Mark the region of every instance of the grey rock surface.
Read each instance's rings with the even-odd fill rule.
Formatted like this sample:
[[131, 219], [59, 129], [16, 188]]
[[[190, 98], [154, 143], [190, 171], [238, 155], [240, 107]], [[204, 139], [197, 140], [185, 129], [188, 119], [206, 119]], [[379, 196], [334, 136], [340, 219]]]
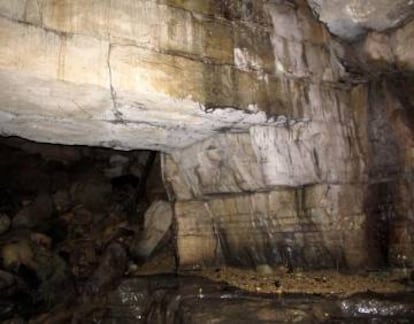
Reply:
[[134, 257], [142, 259], [147, 259], [155, 250], [169, 230], [173, 220], [173, 210], [170, 202], [164, 201], [154, 201], [145, 213], [144, 218], [145, 218], [143, 232], [138, 234], [134, 242], [131, 247], [131, 253]]
[[345, 39], [350, 40], [354, 39], [368, 31], [372, 30], [382, 32], [400, 26], [413, 17], [414, 11], [414, 2], [410, 0], [308, 0], [309, 4], [316, 13], [321, 21], [325, 23], [330, 31], [334, 34]]

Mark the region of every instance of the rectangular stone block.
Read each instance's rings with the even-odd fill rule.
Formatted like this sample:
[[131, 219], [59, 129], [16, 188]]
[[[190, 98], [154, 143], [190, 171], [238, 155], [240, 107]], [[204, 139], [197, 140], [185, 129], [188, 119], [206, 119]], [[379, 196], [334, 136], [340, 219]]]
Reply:
[[83, 34], [107, 40], [111, 39], [126, 40], [132, 41], [137, 45], [153, 48], [158, 46], [159, 38], [160, 22], [165, 21], [166, 15], [166, 8], [158, 6], [151, 1], [136, 1], [122, 0], [114, 2], [107, 0], [91, 0], [87, 1], [77, 0], [64, 0], [60, 1], [46, 0], [42, 2], [41, 12], [44, 26], [50, 29], [68, 33]]
[[15, 70], [24, 72], [28, 74], [36, 74], [42, 77], [57, 78], [59, 66], [59, 54], [62, 44], [62, 39], [56, 34], [52, 32], [47, 32], [42, 29], [14, 22], [4, 18], [0, 18], [0, 42], [2, 45], [0, 49], [0, 68], [11, 71]]
[[108, 51], [109, 43], [89, 37], [78, 35], [71, 37], [61, 35], [39, 28], [19, 23], [14, 22], [0, 17], [0, 41], [3, 45], [0, 50], [0, 68], [12, 71], [17, 71], [38, 77], [47, 79], [68, 81], [74, 83], [80, 83], [98, 86], [109, 89], [109, 74], [107, 65]]
[[179, 252], [179, 263], [184, 268], [196, 268], [214, 265], [217, 261], [217, 238], [214, 231], [213, 222], [203, 202], [197, 201], [182, 203], [178, 202], [175, 206], [175, 214], [179, 213], [180, 216], [177, 220], [177, 232], [182, 234], [177, 235], [177, 248]]
[[161, 95], [167, 96], [174, 99], [183, 99], [190, 98], [198, 102], [203, 102], [205, 98], [203, 76], [204, 66], [202, 63], [187, 59], [159, 53], [133, 46], [118, 46], [114, 45], [111, 50], [110, 62], [110, 66], [112, 70], [113, 85], [117, 93], [128, 92], [136, 94], [138, 101], [140, 93], [145, 101], [145, 97]]
[[252, 144], [264, 176], [266, 185], [270, 187], [278, 185], [294, 186], [324, 182], [328, 183], [358, 181], [363, 177], [364, 163], [363, 158], [354, 146], [350, 146], [347, 142], [349, 138], [346, 134], [347, 129], [339, 123], [312, 122], [306, 123], [301, 123], [294, 126], [284, 128], [259, 126], [251, 128]]
[[364, 193], [367, 187], [363, 184], [321, 184], [307, 187], [303, 190], [304, 200], [304, 204], [307, 209], [323, 209], [328, 212], [330, 211], [334, 212], [338, 210], [343, 212], [344, 215], [353, 215], [362, 214], [364, 211]]
[[[279, 186], [296, 186], [314, 184], [324, 182], [331, 183], [357, 181], [363, 178], [364, 162], [359, 152], [354, 152], [355, 148], [348, 145], [344, 127], [340, 124], [311, 123], [299, 123], [291, 127], [261, 126], [250, 127], [250, 134], [236, 134], [218, 135], [203, 142], [198, 143], [172, 155], [163, 169], [167, 178], [171, 178], [171, 185], [179, 199], [187, 199], [191, 196], [196, 197], [218, 193], [236, 193], [246, 191], [269, 191]], [[362, 196], [360, 189], [359, 195], [352, 193], [343, 196], [345, 200], [342, 204], [347, 205], [353, 198]], [[329, 194], [334, 196], [335, 186], [332, 186], [332, 190]], [[352, 214], [358, 214], [361, 210], [353, 210]], [[354, 208], [354, 204], [349, 204], [350, 208]]]
[[25, 0], [16, 0], [12, 1], [8, 0], [0, 0], [0, 11], [4, 17], [6, 17], [10, 18], [14, 20], [23, 20], [26, 2]]
[[[370, 256], [366, 247], [367, 237], [364, 224], [366, 215], [352, 215], [347, 212], [338, 200], [331, 202], [329, 207], [323, 209], [323, 201], [318, 209], [306, 206], [306, 199], [299, 203], [298, 191], [293, 188], [265, 193], [261, 193], [215, 197], [206, 200], [178, 201], [175, 207], [177, 222], [178, 253], [181, 268], [195, 268], [225, 263], [231, 265], [252, 267], [259, 264], [267, 264], [274, 265], [291, 264], [296, 267], [311, 268], [335, 268], [339, 267], [362, 268], [376, 262], [375, 255]], [[351, 226], [337, 226], [338, 222], [342, 224], [344, 219], [349, 219]], [[199, 254], [194, 252], [197, 247]], [[361, 225], [355, 226], [358, 221]]]
[[172, 7], [180, 8], [200, 14], [206, 15], [208, 16], [212, 15], [217, 12], [216, 11], [215, 4], [216, 0], [157, 0], [160, 4], [165, 4]]
[[[131, 44], [150, 49], [196, 57], [201, 61], [204, 57], [219, 63], [233, 63], [233, 26], [228, 22], [208, 17], [196, 17], [181, 4], [164, 5], [153, 1], [138, 0], [140, 1], [122, 0], [113, 3], [109, 0], [101, 1], [62, 0], [58, 2], [50, 0], [45, 0], [41, 8], [42, 12], [43, 25], [51, 29], [68, 33], [83, 34], [111, 41], [112, 43], [125, 44]], [[196, 3], [189, 7], [199, 7]]]
[[273, 74], [275, 71], [275, 60], [273, 52], [274, 50], [271, 41], [271, 36], [265, 28], [260, 32], [256, 29], [251, 28], [249, 25], [239, 24], [238, 28], [235, 29], [234, 34], [234, 63], [237, 68], [244, 71], [262, 71], [268, 74]]
[[233, 64], [234, 60], [233, 57], [234, 41], [233, 37], [235, 27], [230, 23], [225, 23], [214, 20], [203, 22], [202, 28], [205, 34], [205, 44], [204, 49], [207, 56], [211, 58], [217, 62], [222, 64], [226, 63], [229, 64]]
[[168, 158], [163, 166], [164, 178], [171, 186], [178, 199], [189, 199], [206, 195], [218, 193], [227, 193], [257, 190], [264, 187], [263, 177], [250, 143], [250, 138], [248, 134], [230, 134], [214, 137], [182, 151], [174, 153]]

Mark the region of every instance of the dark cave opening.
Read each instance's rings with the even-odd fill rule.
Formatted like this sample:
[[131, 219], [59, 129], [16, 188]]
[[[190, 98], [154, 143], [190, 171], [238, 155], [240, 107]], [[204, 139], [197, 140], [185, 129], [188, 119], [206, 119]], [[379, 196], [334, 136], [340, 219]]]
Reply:
[[99, 295], [115, 287], [122, 277], [133, 272], [152, 256], [159, 263], [165, 263], [165, 271], [175, 271], [171, 226], [172, 219], [168, 219], [163, 232], [153, 233], [160, 228], [159, 223], [165, 220], [156, 216], [156, 225], [147, 213], [150, 207], [168, 200], [162, 181], [159, 152], [149, 151], [122, 151], [82, 146], [68, 146], [36, 143], [16, 137], [0, 138], [0, 292], [0, 319], [4, 320], [15, 315], [28, 319], [36, 316], [59, 304], [87, 295]]

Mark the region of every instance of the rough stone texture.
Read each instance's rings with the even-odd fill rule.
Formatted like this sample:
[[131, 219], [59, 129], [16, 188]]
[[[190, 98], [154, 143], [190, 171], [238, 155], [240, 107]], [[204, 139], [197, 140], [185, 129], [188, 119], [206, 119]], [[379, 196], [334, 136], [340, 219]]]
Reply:
[[48, 194], [40, 193], [30, 204], [26, 206], [18, 212], [15, 216], [12, 221], [12, 226], [15, 228], [33, 228], [39, 225], [43, 221], [49, 219], [53, 216], [54, 207], [52, 198]]
[[326, 23], [330, 31], [334, 34], [347, 39], [352, 39], [359, 36], [368, 30], [373, 30], [382, 31], [397, 27], [413, 16], [414, 12], [414, 2], [407, 0], [396, 0], [392, 1], [384, 0], [308, 0], [309, 4], [316, 12], [321, 20]]
[[364, 38], [352, 43], [336, 43], [335, 51], [342, 62], [350, 71], [359, 74], [359, 78], [368, 80], [379, 78], [384, 74], [388, 74], [403, 73], [403, 74], [412, 73], [414, 66], [414, 59], [411, 48], [414, 43], [414, 21], [411, 21], [397, 29], [384, 32], [370, 31]]
[[288, 264], [307, 268], [342, 267], [358, 268], [375, 264], [375, 257], [368, 255], [366, 217], [364, 209], [364, 182], [367, 178], [366, 142], [361, 137], [365, 134], [355, 121], [359, 116], [363, 124], [367, 117], [362, 114], [367, 103], [367, 91], [362, 88], [343, 87], [339, 82], [343, 76], [343, 69], [329, 49], [329, 37], [322, 25], [313, 18], [307, 6], [302, 3], [297, 6], [269, 3], [267, 8], [273, 23], [272, 41], [276, 72], [280, 79], [285, 96], [284, 103], [291, 113], [274, 126], [253, 126], [248, 133], [218, 135], [167, 156], [163, 159], [164, 179], [172, 197], [178, 200], [176, 207], [179, 258], [181, 267], [206, 266], [227, 263], [249, 266], [260, 264]]
[[377, 227], [373, 240], [378, 242], [387, 261], [402, 267], [413, 266], [414, 262], [414, 234], [412, 229], [414, 220], [412, 195], [413, 189], [413, 137], [412, 110], [414, 99], [413, 95], [414, 85], [412, 77], [397, 79], [389, 79], [373, 82], [370, 87], [370, 107], [368, 111], [369, 117], [372, 121], [369, 125], [368, 134], [371, 144], [370, 179], [371, 185], [368, 191], [366, 203], [366, 209], [371, 223]]
[[[123, 0], [118, 2], [69, 0], [61, 1], [4, 1], [0, 3], [0, 32], [2, 44], [0, 55], [0, 78], [3, 86], [0, 93], [1, 117], [0, 130], [5, 135], [19, 135], [40, 141], [107, 146], [121, 148], [150, 148], [168, 151], [186, 146], [224, 130], [246, 130], [252, 125], [272, 124], [260, 111], [297, 118], [301, 115], [290, 103], [285, 89], [287, 81], [281, 82], [280, 74], [326, 81], [336, 81], [343, 73], [341, 65], [336, 62], [327, 42], [329, 36], [323, 26], [316, 21], [304, 3], [299, 1], [297, 5], [266, 3], [262, 1], [227, 1], [222, 3], [215, 1], [137, 1]], [[350, 3], [341, 0], [334, 4], [336, 8], [351, 8], [352, 15], [359, 16], [370, 8], [367, 21], [379, 13], [396, 18], [384, 23], [384, 29], [410, 15], [410, 10], [404, 10], [405, 2], [392, 3], [383, 1], [375, 5], [360, 2]], [[392, 42], [398, 64], [404, 67], [413, 65], [410, 52], [411, 26], [396, 30]], [[318, 1], [322, 11], [331, 12], [333, 5], [325, 1]], [[208, 114], [210, 107], [228, 108]]]
[[[178, 249], [181, 265], [187, 267], [228, 262], [241, 264], [294, 262], [296, 266], [315, 267], [345, 266], [359, 268], [390, 263], [402, 266], [412, 265], [414, 259], [412, 177], [413, 153], [412, 82], [413, 1], [308, 0], [284, 1], [149, 0], [93, 1], [71, 0], [0, 0], [0, 134], [17, 135], [44, 142], [106, 146], [124, 149], [145, 148], [172, 153], [162, 157], [164, 180], [171, 198], [176, 200]], [[279, 233], [273, 239], [268, 233]]]
[[253, 266], [259, 264], [268, 264], [273, 265], [290, 264], [294, 267], [318, 268], [347, 266], [351, 268], [359, 267], [368, 260], [367, 255], [361, 255], [360, 250], [365, 248], [365, 216], [363, 212], [363, 188], [358, 186], [335, 186], [321, 185], [295, 190], [284, 190], [211, 199], [207, 201], [183, 201], [176, 204], [176, 213], [178, 217], [178, 246], [181, 267], [195, 267], [216, 265], [225, 262], [234, 265]]
[[334, 183], [342, 183], [354, 180], [361, 180], [364, 175], [364, 161], [355, 136], [355, 130], [352, 125], [348, 127], [336, 127], [331, 124], [310, 122], [286, 127], [259, 127], [251, 128], [250, 134], [230, 134], [217, 136], [166, 157], [164, 162], [165, 168], [165, 178], [172, 187], [178, 199], [188, 199], [216, 193], [250, 192], [267, 190], [271, 190], [278, 186], [299, 186], [323, 182]]
[[[411, 175], [411, 116], [412, 99], [406, 95], [400, 96], [398, 86], [410, 89], [412, 81], [390, 82], [368, 85], [342, 86], [341, 81], [350, 78], [348, 66], [356, 61], [368, 80], [374, 78], [381, 79], [380, 74], [386, 72], [410, 70], [409, 44], [411, 24], [407, 24], [390, 34], [372, 32], [362, 41], [352, 46], [340, 44], [347, 52], [335, 58], [338, 42], [333, 43], [321, 24], [312, 19], [306, 6], [297, 1], [296, 5], [272, 3], [267, 8], [273, 23], [272, 41], [276, 72], [280, 78], [285, 98], [284, 103], [291, 113], [276, 126], [251, 126], [249, 133], [218, 135], [163, 157], [164, 179], [171, 196], [178, 200], [176, 207], [179, 261], [182, 267], [210, 266], [225, 263], [247, 266], [290, 263], [307, 268], [316, 267], [340, 267], [365, 268], [388, 264], [411, 266], [413, 257], [412, 220], [410, 191]], [[286, 248], [289, 252], [291, 260], [286, 260]], [[393, 52], [402, 47], [398, 56]]]
[[370, 293], [356, 294], [345, 298], [327, 297], [315, 294], [306, 295], [288, 294], [284, 293], [283, 298], [276, 298], [271, 294], [246, 293], [220, 282], [215, 282], [195, 277], [164, 276], [148, 276], [139, 278], [130, 278], [123, 280], [117, 289], [109, 295], [108, 301], [92, 314], [85, 314], [81, 319], [93, 322], [121, 322], [126, 324], [139, 323], [170, 323], [179, 322], [185, 324], [196, 323], [303, 323], [337, 322], [341, 323], [370, 321], [383, 323], [392, 322], [410, 322], [414, 317], [413, 305], [414, 301], [410, 293], [387, 296], [377, 295]]
[[173, 219], [173, 213], [171, 203], [164, 201], [154, 201], [145, 213], [144, 229], [136, 239], [136, 242], [132, 246], [130, 251], [134, 257], [145, 259], [149, 257], [154, 251], [170, 229]]
[[[269, 123], [261, 110], [284, 113], [279, 81], [274, 74], [272, 48], [267, 27], [268, 21], [259, 17], [259, 13], [264, 16], [262, 2], [258, 1], [247, 14], [245, 7], [235, 8], [230, 5], [223, 6], [213, 1], [195, 3], [189, 7], [188, 2], [174, 1], [135, 1], [125, 0], [116, 2], [71, 0], [59, 1], [1, 1], [0, 33], [1, 37], [0, 60], [0, 78], [3, 86], [0, 95], [1, 109], [0, 130], [3, 135], [18, 135], [39, 141], [116, 147], [121, 149], [144, 148], [167, 150], [183, 147], [225, 129], [240, 128], [245, 130], [251, 125]], [[210, 114], [206, 112], [210, 107], [229, 108]], [[235, 16], [233, 24], [226, 15]], [[194, 15], [188, 9], [198, 12]], [[211, 9], [216, 16], [211, 16]]]

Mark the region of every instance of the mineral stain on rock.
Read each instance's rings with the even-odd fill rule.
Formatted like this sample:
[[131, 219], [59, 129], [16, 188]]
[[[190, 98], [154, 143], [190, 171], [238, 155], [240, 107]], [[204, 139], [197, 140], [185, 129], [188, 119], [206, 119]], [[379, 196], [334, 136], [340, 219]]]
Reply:
[[[0, 139], [0, 320], [10, 323], [120, 322], [179, 323], [326, 322], [413, 322], [414, 225], [413, 221], [414, 107], [413, 0], [288, 0], [232, 0], [14, 1], [4, 0], [0, 2], [0, 134], [7, 137]], [[14, 135], [46, 143], [30, 142]]]

